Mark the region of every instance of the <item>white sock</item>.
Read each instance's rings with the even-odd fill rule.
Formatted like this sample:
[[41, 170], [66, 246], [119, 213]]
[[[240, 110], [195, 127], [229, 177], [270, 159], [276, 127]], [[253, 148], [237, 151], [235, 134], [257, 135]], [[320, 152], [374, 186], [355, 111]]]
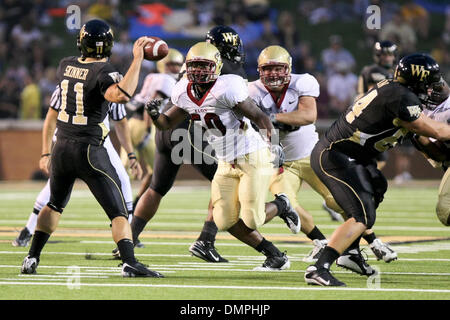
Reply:
[[38, 215], [32, 212], [30, 215], [26, 225], [27, 228], [31, 234], [35, 234], [34, 233], [37, 223]]

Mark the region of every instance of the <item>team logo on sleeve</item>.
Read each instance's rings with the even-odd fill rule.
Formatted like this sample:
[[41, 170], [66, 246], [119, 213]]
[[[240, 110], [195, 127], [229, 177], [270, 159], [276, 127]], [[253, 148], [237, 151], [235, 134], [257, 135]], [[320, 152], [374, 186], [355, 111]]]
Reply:
[[114, 72], [107, 74], [112, 78], [115, 83], [117, 83], [121, 81], [123, 77], [119, 72]]
[[410, 116], [416, 118], [418, 118], [420, 115], [422, 111], [418, 104], [413, 106], [408, 106], [406, 107], [409, 112]]

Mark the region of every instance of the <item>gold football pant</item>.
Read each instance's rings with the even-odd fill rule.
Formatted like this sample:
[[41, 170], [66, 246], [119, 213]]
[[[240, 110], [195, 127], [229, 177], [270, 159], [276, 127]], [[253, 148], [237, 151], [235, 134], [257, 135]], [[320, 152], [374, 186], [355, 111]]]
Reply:
[[450, 226], [450, 168], [448, 168], [445, 173], [441, 181], [439, 189], [438, 202], [436, 208], [436, 213], [440, 221], [446, 226]]
[[268, 148], [264, 148], [237, 159], [234, 164], [228, 163], [223, 161], [219, 161], [217, 170], [211, 185], [211, 196], [214, 208], [213, 213], [214, 220], [219, 230], [227, 230], [238, 222], [240, 217], [247, 227], [254, 230], [264, 224], [266, 216], [265, 209], [265, 202], [269, 185], [270, 179], [275, 170], [271, 162], [273, 157]]
[[[155, 151], [155, 128], [152, 124], [151, 135], [145, 142], [144, 138], [147, 134], [147, 127], [145, 121], [140, 119], [135, 118], [131, 118], [128, 120], [128, 124], [130, 132], [131, 141], [136, 154], [141, 164], [145, 163], [144, 172], [146, 168], [148, 173], [152, 173]], [[128, 161], [127, 152], [121, 147], [121, 159], [124, 166]]]
[[301, 207], [298, 202], [297, 197], [303, 182], [304, 181], [310, 185], [316, 192], [320, 194], [325, 201], [328, 207], [342, 215], [343, 211], [336, 202], [326, 186], [319, 179], [311, 167], [310, 162], [310, 156], [299, 160], [285, 162], [283, 166], [284, 170], [283, 173], [274, 175], [271, 180], [270, 188], [271, 194], [286, 193], [291, 203], [294, 208]]

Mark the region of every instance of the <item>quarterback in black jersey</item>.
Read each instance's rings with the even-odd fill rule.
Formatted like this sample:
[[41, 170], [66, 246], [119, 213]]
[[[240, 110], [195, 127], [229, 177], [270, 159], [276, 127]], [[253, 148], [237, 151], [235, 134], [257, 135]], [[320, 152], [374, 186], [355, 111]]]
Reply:
[[[137, 203], [133, 220], [131, 225], [135, 242], [149, 220], [155, 215], [161, 200], [174, 184], [176, 176], [181, 165], [173, 163], [171, 155], [173, 149], [181, 140], [172, 141], [172, 133], [179, 128], [189, 132], [189, 139], [193, 142], [199, 139], [194, 136], [194, 126], [190, 124], [190, 118], [188, 117], [174, 129], [162, 131], [156, 128], [155, 140], [156, 148], [153, 172], [149, 188], [141, 197]], [[217, 26], [208, 31], [205, 40], [217, 47], [225, 64], [220, 74], [236, 74], [248, 79], [243, 67], [244, 61], [243, 46], [239, 36], [232, 28], [225, 26]], [[207, 216], [202, 230], [198, 238], [189, 249], [192, 254], [208, 262], [228, 262], [216, 250], [214, 244], [218, 230], [213, 220], [211, 203], [210, 202]], [[208, 148], [208, 143], [202, 140], [201, 151], [192, 146], [190, 154], [182, 155], [187, 163], [191, 163], [197, 171], [210, 181], [212, 181], [217, 168], [214, 152]], [[204, 154], [210, 159], [209, 163], [196, 163], [193, 159], [203, 159]], [[173, 104], [169, 101], [162, 111], [168, 110]], [[186, 76], [183, 71], [179, 78]]]
[[[28, 255], [23, 262], [21, 272], [27, 274], [36, 272], [42, 250], [51, 234], [55, 231], [64, 208], [68, 202], [73, 185], [77, 178], [85, 181], [91, 191], [108, 216], [111, 221], [113, 239], [121, 252], [123, 262], [122, 275], [126, 277], [163, 277], [160, 273], [148, 269], [135, 259], [130, 226], [128, 222], [128, 213], [122, 193], [120, 180], [103, 145], [109, 131], [103, 123], [108, 111], [108, 102], [125, 103], [135, 91], [143, 57], [143, 48], [151, 41], [145, 37], [139, 38], [133, 45], [133, 60], [126, 74], [123, 78], [108, 61], [113, 45], [113, 32], [105, 22], [96, 19], [88, 22], [81, 28], [77, 41], [77, 45], [81, 53], [81, 57], [69, 57], [61, 60], [57, 73], [60, 89], [60, 107], [57, 119], [57, 140], [51, 153], [50, 187], [51, 191], [50, 200], [40, 211], [36, 229]], [[134, 154], [129, 154], [131, 168], [138, 169], [139, 165]], [[41, 156], [48, 157], [48, 153]]]
[[[315, 146], [311, 156], [311, 165], [318, 176], [328, 188], [349, 219], [336, 229], [316, 264], [308, 267], [305, 274], [305, 281], [310, 284], [329, 286], [342, 286], [346, 285], [333, 277], [329, 270], [336, 258], [338, 266], [340, 257], [346, 249], [355, 251], [360, 261], [353, 261], [360, 264], [365, 263], [359, 250], [359, 241], [362, 233], [375, 223], [376, 209], [382, 200], [387, 187], [387, 182], [382, 173], [376, 168], [375, 156], [393, 147], [411, 132], [444, 141], [450, 139], [450, 126], [430, 119], [423, 114], [421, 103], [417, 95], [426, 93], [433, 84], [441, 80], [439, 65], [429, 56], [422, 54], [412, 54], [401, 59], [397, 67], [393, 80], [387, 80], [377, 83], [376, 87], [354, 102], [326, 132]], [[374, 274], [375, 270], [367, 268], [365, 274], [369, 276]]]

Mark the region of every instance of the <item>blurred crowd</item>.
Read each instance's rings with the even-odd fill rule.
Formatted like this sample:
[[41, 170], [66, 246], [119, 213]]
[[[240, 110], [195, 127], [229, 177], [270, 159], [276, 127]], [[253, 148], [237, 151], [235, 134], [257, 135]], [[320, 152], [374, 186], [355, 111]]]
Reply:
[[[398, 58], [417, 50], [419, 41], [433, 39], [433, 48], [429, 52], [440, 64], [448, 81], [450, 77], [450, 5], [445, 13], [445, 25], [439, 34], [430, 34], [430, 12], [413, 1], [392, 2], [377, 0], [356, 0], [350, 1], [314, 0], [292, 1], [297, 9], [288, 11], [276, 10], [276, 3], [271, 4], [268, 0], [186, 0], [174, 1], [178, 6], [182, 4], [183, 8], [169, 8], [171, 2], [159, 1], [82, 0], [76, 2], [83, 14], [82, 22], [95, 17], [103, 19], [110, 23], [115, 31], [115, 42], [111, 61], [123, 73], [131, 62], [132, 42], [128, 32], [128, 19], [132, 16], [139, 16], [139, 5], [151, 3], [164, 19], [164, 29], [175, 32], [181, 31], [190, 36], [200, 38], [214, 25], [222, 24], [231, 26], [239, 33], [243, 41], [246, 54], [245, 67], [251, 81], [257, 78], [257, 57], [265, 46], [277, 44], [286, 48], [293, 56], [293, 73], [311, 73], [317, 78], [321, 86], [321, 94], [318, 101], [319, 118], [334, 118], [350, 104], [356, 95], [358, 75], [363, 64], [370, 64], [374, 61], [360, 61], [357, 52], [347, 49], [344, 44], [350, 41], [357, 43], [358, 50], [372, 50], [375, 41], [389, 40], [399, 45]], [[56, 85], [56, 63], [50, 59], [63, 46], [75, 46], [74, 42], [66, 44], [62, 36], [48, 30], [54, 18], [66, 14], [65, 10], [72, 2], [67, 0], [0, 0], [0, 118], [39, 119], [45, 117], [51, 95]], [[319, 50], [320, 54], [313, 54], [312, 41], [308, 41], [299, 26], [298, 20], [318, 28], [325, 23], [359, 22], [365, 36], [360, 39], [352, 39], [353, 34], [334, 34], [328, 37], [325, 46]], [[381, 9], [381, 29], [368, 29], [365, 24], [369, 15], [366, 10], [369, 5], [378, 5]], [[154, 70], [154, 63], [146, 62], [141, 77]], [[189, 48], [178, 48], [185, 52]], [[71, 35], [74, 41], [76, 32]]]

